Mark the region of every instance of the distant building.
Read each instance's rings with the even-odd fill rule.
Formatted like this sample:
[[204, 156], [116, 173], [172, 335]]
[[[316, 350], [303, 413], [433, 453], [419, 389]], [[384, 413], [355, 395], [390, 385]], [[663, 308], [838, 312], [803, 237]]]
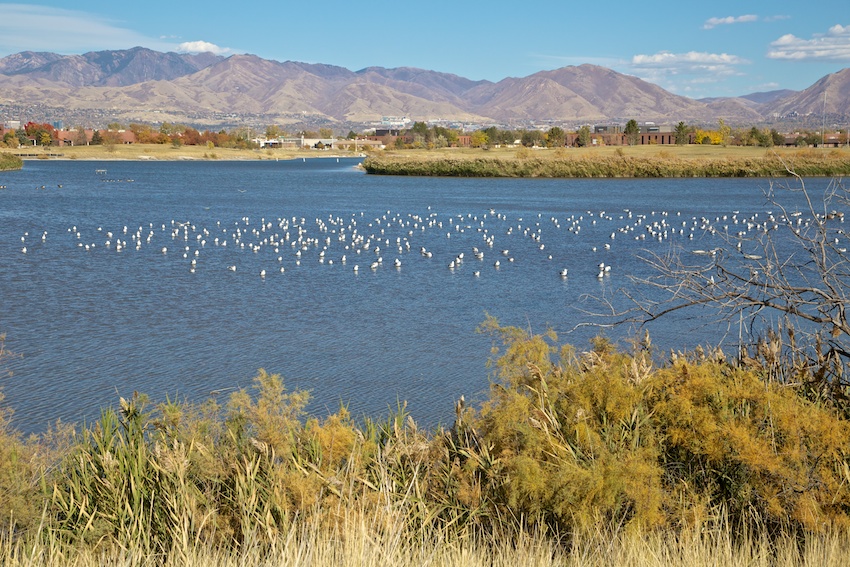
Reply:
[[382, 116], [381, 121], [381, 127], [389, 129], [403, 129], [407, 127], [407, 125], [411, 123], [411, 121], [407, 116], [402, 117], [396, 116]]
[[[651, 121], [640, 125], [640, 131], [635, 140], [635, 145], [676, 145], [676, 136], [674, 128], [668, 125], [658, 125]], [[628, 138], [623, 132], [623, 126], [619, 124], [603, 124], [593, 126], [591, 145], [611, 145], [615, 146], [628, 145]], [[565, 145], [574, 146], [578, 137], [578, 133], [568, 133], [565, 138]], [[687, 144], [694, 143], [694, 134], [688, 134]]]
[[[78, 130], [57, 130], [54, 136], [53, 145], [66, 146], [89, 145], [94, 135], [94, 130], [88, 129], [83, 131], [85, 138], [85, 142], [83, 142], [83, 138]], [[138, 142], [134, 132], [127, 130], [119, 130], [115, 131], [109, 130], [101, 130], [101, 137], [107, 142], [111, 141], [117, 144], [133, 144]]]

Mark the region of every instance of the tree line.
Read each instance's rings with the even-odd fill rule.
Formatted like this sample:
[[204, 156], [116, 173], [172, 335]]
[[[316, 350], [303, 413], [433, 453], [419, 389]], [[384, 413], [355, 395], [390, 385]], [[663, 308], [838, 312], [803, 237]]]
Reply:
[[[493, 126], [473, 131], [469, 134], [469, 146], [476, 148], [483, 148], [513, 145], [554, 148], [569, 145], [584, 147], [593, 145], [594, 133], [590, 125], [584, 125], [573, 131], [568, 131], [556, 125], [546, 130], [534, 129], [503, 129]], [[773, 147], [786, 144], [786, 135], [779, 132], [774, 128], [752, 126], [739, 128], [733, 128], [720, 119], [716, 128], [686, 124], [683, 120], [678, 122], [672, 132], [677, 145], [693, 144]], [[424, 122], [416, 122], [409, 128], [401, 131], [398, 136], [387, 138], [388, 145], [400, 149], [434, 149], [457, 145], [464, 132], [435, 125], [430, 127]], [[823, 142], [822, 132], [802, 131], [794, 133], [794, 143], [798, 146], [820, 146]], [[635, 119], [629, 119], [622, 130], [624, 144], [635, 145], [640, 141], [641, 127]], [[604, 136], [597, 136], [597, 144], [604, 144]], [[847, 131], [840, 131], [845, 137]]]
[[[398, 136], [387, 136], [387, 145], [399, 149], [435, 149], [467, 144], [475, 148], [485, 148], [509, 145], [556, 148], [568, 145], [583, 147], [593, 145], [594, 133], [589, 125], [584, 125], [573, 131], [568, 131], [556, 125], [546, 130], [534, 129], [504, 129], [492, 126], [474, 131], [468, 134], [461, 130], [415, 121], [410, 128], [401, 131]], [[106, 128], [93, 130], [90, 138], [83, 126], [78, 126], [70, 138], [74, 145], [107, 145], [121, 143], [120, 131], [130, 130], [140, 144], [204, 145], [215, 147], [244, 149], [257, 147], [253, 140], [263, 134], [249, 127], [218, 131], [206, 130], [202, 131], [186, 125], [164, 122], [158, 126], [131, 122], [127, 127], [117, 122], [110, 122]], [[733, 129], [721, 119], [716, 128], [688, 125], [681, 120], [674, 128], [675, 143], [679, 145], [693, 144], [773, 147], [786, 144], [786, 136], [773, 128], [746, 127]], [[37, 146], [48, 146], [60, 143], [59, 131], [50, 124], [30, 121], [22, 128], [6, 130], [0, 143], [0, 147]], [[303, 130], [288, 132], [277, 125], [267, 125], [264, 131], [265, 138], [297, 137], [326, 139], [336, 137], [332, 129], [325, 127], [316, 130]], [[814, 131], [802, 131], [794, 134], [794, 144], [803, 147], [821, 145], [824, 141], [823, 133]], [[622, 144], [635, 145], [640, 141], [641, 127], [635, 119], [629, 119], [622, 131]], [[360, 136], [352, 130], [346, 137], [353, 140]], [[460, 144], [461, 135], [470, 137], [467, 143]], [[605, 144], [604, 136], [598, 136], [596, 144]]]

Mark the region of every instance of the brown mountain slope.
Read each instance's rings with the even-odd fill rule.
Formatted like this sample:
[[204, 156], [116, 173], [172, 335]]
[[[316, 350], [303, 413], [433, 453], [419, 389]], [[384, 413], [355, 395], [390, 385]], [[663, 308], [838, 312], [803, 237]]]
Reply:
[[81, 55], [71, 55], [63, 56], [54, 54], [25, 52], [0, 59], [0, 73], [25, 77], [29, 79], [41, 80], [72, 87], [95, 86], [125, 86], [151, 80], [169, 80], [193, 73], [221, 59], [220, 57], [210, 54], [195, 55], [171, 53], [162, 53], [140, 47], [124, 50], [91, 52]]
[[759, 112], [759, 105], [749, 100], [739, 97], [733, 98], [720, 98], [704, 101], [703, 102], [710, 111], [712, 116], [716, 119], [721, 118], [728, 122], [757, 123], [765, 117]]
[[469, 93], [470, 100], [480, 114], [511, 121], [528, 120], [601, 120], [606, 116], [594, 105], [571, 89], [543, 76], [537, 74], [523, 79], [506, 79], [494, 85], [477, 87]]
[[10, 55], [0, 59], [0, 74], [8, 75], [25, 74], [30, 73], [39, 69], [50, 63], [60, 59], [64, 56], [55, 53], [26, 51]]
[[350, 122], [374, 122], [378, 117], [390, 115], [414, 117], [421, 120], [424, 115], [432, 119], [460, 121], [488, 121], [487, 117], [480, 116], [465, 110], [447, 101], [422, 98], [394, 88], [365, 80], [345, 85], [336, 91], [321, 108], [325, 113]]
[[536, 73], [524, 78], [503, 80], [492, 86], [484, 86], [474, 89], [470, 94], [480, 113], [491, 115], [508, 113], [515, 119], [554, 119], [559, 118], [568, 120], [631, 119], [666, 121], [678, 116], [682, 120], [702, 120], [711, 115], [705, 105], [694, 100], [672, 94], [657, 86], [632, 76], [625, 75], [606, 68], [592, 65], [581, 65]]
[[720, 117], [731, 123], [754, 124], [775, 113], [823, 113], [825, 92], [827, 114], [850, 115], [850, 68], [827, 76], [804, 92], [766, 97], [764, 101], [729, 98], [700, 101], [678, 96], [644, 80], [595, 65], [572, 66], [496, 82], [473, 81], [456, 75], [406, 67], [391, 69], [371, 67], [355, 72], [333, 65], [270, 61], [253, 55], [235, 55], [225, 59], [211, 54], [160, 53], [142, 48], [65, 56], [48, 53], [23, 52], [0, 59], [0, 104], [24, 107], [43, 105], [56, 109], [54, 115], [85, 108], [127, 120], [157, 121], [162, 114], [190, 124], [230, 120], [265, 124], [310, 120], [321, 122], [375, 122], [383, 115], [404, 115], [414, 120], [447, 120], [500, 123], [522, 126], [541, 120], [571, 124], [629, 120], [712, 124]]
[[850, 73], [850, 67], [825, 76], [810, 87], [800, 92], [765, 105], [764, 112], [785, 115], [794, 112], [801, 115], [811, 114], [820, 116], [824, 114], [833, 116], [850, 117]]

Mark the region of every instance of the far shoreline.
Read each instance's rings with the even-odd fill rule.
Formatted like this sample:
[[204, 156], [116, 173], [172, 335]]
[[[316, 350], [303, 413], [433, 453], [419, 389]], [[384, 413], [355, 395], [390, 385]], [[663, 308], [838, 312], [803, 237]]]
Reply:
[[524, 147], [452, 151], [448, 150], [401, 150], [370, 153], [362, 164], [367, 173], [377, 175], [498, 178], [705, 178], [747, 177], [758, 178], [787, 177], [797, 175], [808, 177], [838, 177], [850, 175], [850, 148], [797, 148], [729, 147], [700, 145], [678, 146], [647, 145], [643, 146], [615, 146], [584, 148], [529, 149]]
[[305, 149], [247, 149], [151, 144], [127, 144], [108, 146], [36, 147], [32, 148], [0, 149], [0, 154], [18, 155], [25, 163], [40, 160], [63, 161], [208, 162], [285, 161], [304, 159], [362, 159], [358, 166], [367, 173], [376, 175], [497, 178], [681, 178], [694, 177], [717, 178], [732, 177], [777, 178], [798, 174], [807, 177], [835, 177], [850, 176], [850, 147], [818, 148], [687, 145], [603, 146], [584, 148], [535, 148], [515, 147], [382, 150], [363, 152]]
[[209, 148], [205, 146], [179, 146], [152, 144], [128, 144], [111, 146], [82, 146], [58, 147], [8, 148], [0, 149], [0, 153], [11, 154], [19, 157], [25, 162], [44, 160], [59, 161], [193, 161], [276, 161], [318, 158], [322, 159], [337, 158], [363, 158], [365, 154], [345, 151], [269, 149]]

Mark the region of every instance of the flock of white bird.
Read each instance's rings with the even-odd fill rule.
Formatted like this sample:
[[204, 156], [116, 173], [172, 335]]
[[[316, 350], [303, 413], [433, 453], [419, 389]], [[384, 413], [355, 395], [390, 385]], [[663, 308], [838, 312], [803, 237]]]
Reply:
[[[684, 215], [680, 212], [656, 211], [639, 214], [627, 209], [617, 212], [595, 211], [559, 216], [512, 217], [495, 211], [448, 215], [429, 211], [423, 214], [387, 212], [370, 218], [364, 212], [309, 220], [299, 216], [251, 219], [247, 215], [229, 223], [217, 221], [210, 227], [183, 220], [107, 229], [72, 226], [66, 230], [75, 247], [83, 251], [105, 250], [117, 253], [153, 249], [164, 255], [177, 255], [186, 261], [187, 270], [193, 274], [203, 265], [207, 269], [225, 269], [235, 273], [240, 265], [238, 254], [228, 254], [216, 264], [214, 250], [233, 250], [262, 257], [265, 265], [256, 272], [262, 278], [310, 263], [345, 266], [357, 274], [363, 265], [374, 272], [390, 266], [398, 271], [414, 257], [458, 273], [468, 264], [473, 264], [472, 275], [479, 277], [488, 266], [495, 270], [524, 260], [530, 255], [553, 264], [552, 275], [566, 279], [570, 273], [593, 274], [602, 281], [614, 269], [603, 255], [614, 248], [632, 242], [643, 248], [676, 240], [687, 248], [694, 239], [711, 244], [711, 237], [719, 237], [717, 246], [737, 241], [737, 249], [747, 258], [758, 259], [745, 245], [757, 236], [785, 227], [798, 232], [809, 226], [814, 219], [797, 212], [789, 214], [731, 212], [711, 218]], [[599, 254], [602, 261], [589, 266], [570, 266], [569, 251], [584, 245], [587, 252]], [[21, 236], [21, 252], [27, 254], [35, 243], [47, 244], [47, 230], [32, 235], [28, 232]], [[711, 254], [715, 248], [689, 248], [695, 254]], [[846, 235], [840, 228], [835, 233], [835, 245]], [[843, 223], [843, 213], [833, 212], [831, 218]], [[583, 233], [593, 233], [590, 242], [578, 238]], [[564, 239], [571, 239], [565, 247]]]

